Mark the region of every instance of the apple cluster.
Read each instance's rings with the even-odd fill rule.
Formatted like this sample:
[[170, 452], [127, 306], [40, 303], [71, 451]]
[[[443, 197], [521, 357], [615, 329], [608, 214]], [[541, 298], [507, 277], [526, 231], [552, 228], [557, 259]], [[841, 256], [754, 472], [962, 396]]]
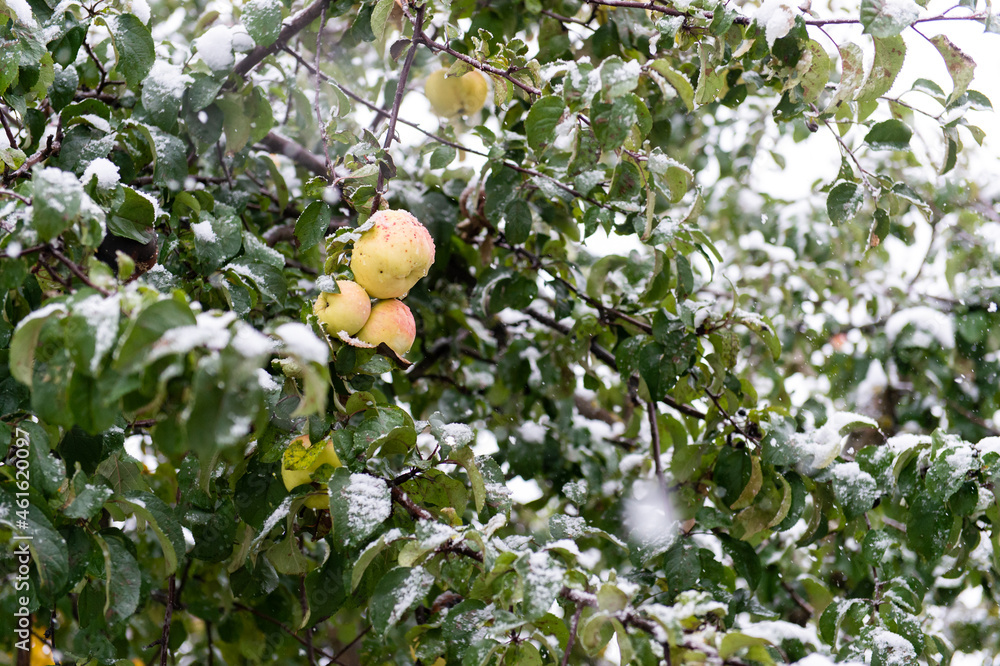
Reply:
[[425, 94], [437, 114], [449, 118], [474, 115], [482, 109], [487, 99], [488, 89], [486, 79], [477, 71], [472, 71], [460, 76], [448, 76], [448, 69], [442, 68], [432, 73], [425, 82]]
[[[400, 356], [408, 352], [414, 341], [416, 332], [414, 319], [410, 310], [401, 300], [417, 282], [426, 275], [435, 258], [435, 245], [429, 232], [411, 213], [399, 210], [380, 210], [371, 217], [372, 226], [355, 242], [350, 263], [355, 280], [336, 280], [340, 293], [321, 292], [314, 305], [314, 312], [330, 334], [341, 339], [352, 338], [375, 346], [384, 342]], [[371, 298], [377, 299], [373, 306]]]

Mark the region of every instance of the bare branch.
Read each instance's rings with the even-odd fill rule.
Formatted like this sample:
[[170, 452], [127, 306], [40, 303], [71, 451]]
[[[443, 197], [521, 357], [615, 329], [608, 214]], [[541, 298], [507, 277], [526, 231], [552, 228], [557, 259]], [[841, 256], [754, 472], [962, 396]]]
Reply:
[[[387, 133], [383, 147], [385, 151], [389, 149], [395, 136], [395, 130], [399, 111], [405, 92], [405, 87], [416, 52], [416, 42], [411, 44], [401, 69], [387, 128]], [[376, 187], [371, 209], [373, 215], [379, 208], [386, 183], [385, 169], [380, 168]], [[416, 14], [414, 26], [414, 34], [422, 34], [422, 30], [424, 14], [424, 5], [416, 7]]]

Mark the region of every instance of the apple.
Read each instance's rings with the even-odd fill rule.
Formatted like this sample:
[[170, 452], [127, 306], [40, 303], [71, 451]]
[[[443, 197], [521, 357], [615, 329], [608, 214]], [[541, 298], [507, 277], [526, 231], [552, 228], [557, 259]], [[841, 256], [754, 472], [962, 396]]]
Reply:
[[371, 311], [370, 297], [363, 287], [355, 282], [347, 280], [338, 280], [337, 283], [340, 293], [335, 293], [322, 292], [315, 302], [313, 310], [328, 332], [335, 335], [339, 331], [343, 330], [349, 335], [354, 335], [363, 327], [368, 318]]
[[472, 71], [460, 76], [447, 76], [448, 69], [439, 69], [430, 75], [425, 84], [425, 93], [434, 110], [438, 115], [450, 118], [461, 115], [469, 116], [478, 113], [484, 106], [488, 92], [486, 80], [480, 72]]
[[[328, 464], [334, 467], [341, 467], [342, 464], [333, 446], [332, 440], [327, 440], [323, 449], [307, 469], [290, 469], [294, 462], [303, 458], [311, 446], [308, 435], [303, 435], [293, 441], [285, 451], [282, 460], [281, 476], [286, 489], [290, 491], [301, 485], [311, 483], [312, 479], [312, 474], [324, 464]], [[319, 509], [329, 509], [328, 497], [313, 494], [306, 499], [305, 504], [308, 508]]]
[[426, 275], [435, 258], [435, 245], [428, 230], [409, 212], [397, 210], [380, 210], [370, 218], [375, 224], [355, 242], [350, 263], [356, 281], [370, 295], [379, 299], [390, 299], [404, 296], [418, 280]]
[[404, 303], [395, 299], [378, 301], [372, 308], [371, 315], [365, 325], [357, 334], [358, 339], [373, 345], [377, 345], [384, 342], [400, 356], [408, 352], [414, 341], [416, 332], [414, 319], [410, 310]]

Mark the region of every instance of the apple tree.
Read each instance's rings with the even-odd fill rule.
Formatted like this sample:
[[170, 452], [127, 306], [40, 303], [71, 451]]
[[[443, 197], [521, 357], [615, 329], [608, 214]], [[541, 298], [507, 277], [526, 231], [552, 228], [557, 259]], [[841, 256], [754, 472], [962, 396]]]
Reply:
[[[903, 0], [836, 3], [584, 0], [0, 0], [0, 410], [1, 664], [772, 664], [787, 663], [960, 664], [1000, 652], [996, 577], [1000, 571], [1000, 193], [984, 124], [996, 122], [971, 50], [986, 43], [995, 55], [1000, 24], [989, 1], [960, 0], [954, 7]], [[434, 265], [406, 296], [417, 337], [407, 353], [329, 333], [314, 313], [314, 301], [352, 275], [351, 252], [378, 209], [409, 211], [434, 238]]]

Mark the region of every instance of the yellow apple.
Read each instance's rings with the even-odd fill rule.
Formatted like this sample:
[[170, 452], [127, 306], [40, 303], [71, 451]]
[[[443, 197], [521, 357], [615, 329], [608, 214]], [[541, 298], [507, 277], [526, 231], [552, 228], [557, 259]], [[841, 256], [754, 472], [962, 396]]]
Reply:
[[415, 321], [409, 308], [398, 299], [378, 301], [373, 307], [368, 321], [356, 336], [359, 340], [374, 345], [384, 342], [400, 356], [409, 351], [415, 339]]
[[371, 304], [369, 296], [365, 289], [355, 282], [346, 280], [338, 280], [337, 284], [340, 290], [337, 294], [325, 292], [321, 293], [315, 302], [313, 310], [328, 332], [335, 335], [339, 331], [343, 330], [349, 335], [353, 335], [359, 331], [367, 320], [371, 311]]
[[[297, 462], [307, 458], [310, 453], [311, 446], [308, 435], [303, 435], [292, 442], [284, 452], [281, 472], [282, 480], [288, 492], [301, 485], [311, 483], [312, 479], [312, 474], [324, 464], [328, 464], [334, 467], [342, 467], [341, 463], [331, 440], [327, 440], [323, 449], [309, 466], [304, 469], [292, 469], [297, 466]], [[329, 507], [328, 500], [325, 496], [315, 495], [306, 498], [305, 505], [310, 508], [317, 509], [325, 509]]]
[[356, 281], [371, 296], [381, 299], [399, 298], [405, 295], [419, 279], [425, 276], [434, 261], [435, 246], [428, 230], [409, 212], [398, 210], [381, 210], [372, 215], [374, 226], [363, 234], [354, 244], [350, 265]]
[[460, 76], [446, 77], [448, 69], [441, 69], [432, 73], [428, 78], [425, 84], [425, 93], [434, 110], [438, 115], [450, 118], [461, 115], [472, 115], [478, 113], [484, 106], [488, 91], [486, 80], [480, 72], [472, 71]]

